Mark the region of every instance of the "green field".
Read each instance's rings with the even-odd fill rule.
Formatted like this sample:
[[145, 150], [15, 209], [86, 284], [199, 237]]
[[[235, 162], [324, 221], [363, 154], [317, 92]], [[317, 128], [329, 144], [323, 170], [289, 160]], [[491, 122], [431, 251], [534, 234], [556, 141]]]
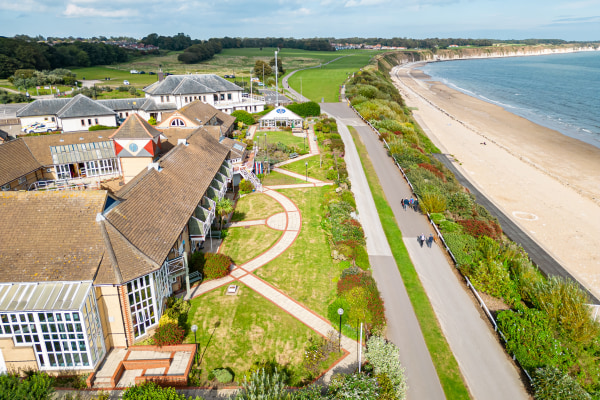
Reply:
[[320, 102], [323, 98], [325, 102], [337, 102], [339, 93], [340, 87], [347, 79], [353, 73], [368, 64], [372, 57], [380, 53], [376, 51], [364, 50], [360, 51], [335, 52], [336, 56], [348, 55], [344, 57], [320, 68], [310, 69], [296, 72], [288, 81], [291, 87], [313, 101]]

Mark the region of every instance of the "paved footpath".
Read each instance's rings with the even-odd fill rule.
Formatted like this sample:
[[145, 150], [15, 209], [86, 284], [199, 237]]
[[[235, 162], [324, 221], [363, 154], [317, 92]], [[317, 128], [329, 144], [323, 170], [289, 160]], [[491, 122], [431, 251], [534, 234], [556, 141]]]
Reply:
[[[285, 212], [277, 213], [263, 220], [242, 221], [228, 224], [232, 227], [238, 227], [258, 225], [266, 225], [273, 229], [284, 231], [282, 235], [274, 245], [263, 253], [251, 260], [234, 268], [230, 275], [223, 278], [206, 282], [194, 287], [191, 292], [191, 297], [196, 297], [226, 285], [233, 284], [240, 282], [260, 294], [319, 334], [326, 336], [335, 329], [328, 321], [287, 295], [253, 274], [254, 271], [275, 259], [282, 254], [294, 243], [300, 232], [302, 225], [301, 213], [296, 204], [284, 195], [266, 186], [264, 193], [278, 202], [283, 208]], [[352, 372], [357, 368], [357, 342], [342, 335], [341, 344], [345, 354], [342, 359], [321, 377], [320, 383], [328, 383], [333, 374]], [[315, 180], [309, 187], [313, 187], [330, 183]], [[284, 185], [288, 187], [306, 187], [306, 185]]]
[[[336, 116], [341, 120], [337, 127], [348, 125], [354, 126], [366, 147], [386, 197], [393, 211], [409, 254], [432, 305], [445, 336], [457, 360], [461, 371], [473, 398], [490, 400], [511, 399], [529, 399], [528, 395], [516, 367], [499, 343], [487, 321], [481, 317], [476, 306], [466, 291], [464, 284], [458, 279], [440, 247], [422, 248], [418, 245], [417, 236], [422, 233], [428, 234], [431, 228], [425, 216], [411, 210], [402, 210], [399, 199], [413, 196], [408, 185], [391, 159], [375, 133], [344, 103], [333, 103], [322, 106], [327, 112]], [[386, 300], [386, 308], [391, 305]]]

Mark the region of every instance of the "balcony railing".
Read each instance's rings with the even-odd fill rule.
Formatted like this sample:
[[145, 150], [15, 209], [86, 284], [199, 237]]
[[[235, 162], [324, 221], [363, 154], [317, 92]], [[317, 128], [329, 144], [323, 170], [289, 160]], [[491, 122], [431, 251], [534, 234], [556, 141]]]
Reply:
[[179, 273], [185, 270], [185, 261], [183, 255], [166, 261], [165, 262], [167, 265], [168, 270], [168, 274], [171, 275]]
[[69, 178], [54, 180], [43, 180], [34, 182], [29, 186], [29, 190], [47, 190], [51, 191], [64, 190], [100, 189], [101, 182], [107, 180], [115, 178], [121, 175], [117, 172], [107, 174], [83, 178], [79, 177], [77, 178]]

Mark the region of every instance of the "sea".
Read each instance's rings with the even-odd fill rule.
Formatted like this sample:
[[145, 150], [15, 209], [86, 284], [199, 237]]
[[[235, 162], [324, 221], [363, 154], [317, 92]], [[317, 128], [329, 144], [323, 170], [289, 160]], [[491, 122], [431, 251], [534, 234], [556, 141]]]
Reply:
[[538, 124], [552, 129], [600, 148], [600, 51], [532, 56], [446, 61], [429, 63], [420, 69], [437, 81], [467, 94], [502, 107], [506, 110]]

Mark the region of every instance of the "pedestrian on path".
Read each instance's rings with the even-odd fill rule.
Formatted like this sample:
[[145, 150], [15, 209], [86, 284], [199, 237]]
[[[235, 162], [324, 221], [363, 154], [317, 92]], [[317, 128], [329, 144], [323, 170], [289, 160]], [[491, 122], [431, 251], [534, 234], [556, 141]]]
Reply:
[[413, 204], [413, 208], [415, 212], [418, 212], [419, 210], [419, 204], [418, 199], [415, 199]]
[[422, 248], [424, 243], [425, 243], [425, 237], [423, 233], [418, 237], [418, 238], [421, 249]]
[[430, 234], [428, 239], [427, 242], [428, 247], [431, 248], [433, 243], [435, 240], [432, 234]]
[[401, 200], [401, 204], [404, 210], [406, 210], [406, 207], [404, 202], [405, 200], [403, 197]]
[[413, 197], [412, 199], [411, 197], [409, 201], [410, 206], [412, 206], [414, 201]]

